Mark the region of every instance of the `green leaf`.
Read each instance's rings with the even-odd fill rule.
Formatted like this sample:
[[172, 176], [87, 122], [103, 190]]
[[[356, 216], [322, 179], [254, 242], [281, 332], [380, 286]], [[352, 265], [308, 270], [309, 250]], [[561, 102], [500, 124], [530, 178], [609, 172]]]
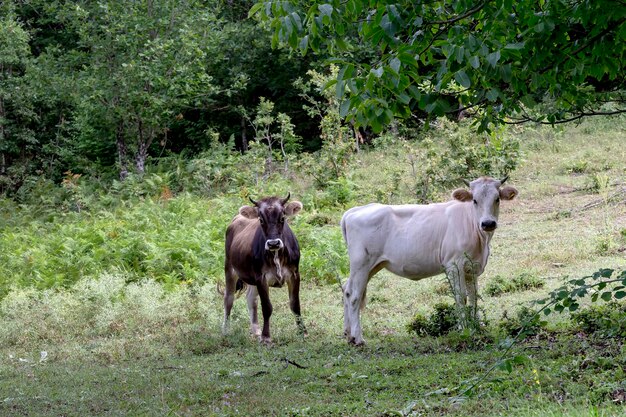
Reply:
[[392, 70], [395, 74], [398, 74], [400, 69], [401, 61], [397, 57], [393, 57], [395, 58], [391, 59], [389, 65]]
[[370, 72], [378, 78], [381, 78], [383, 74], [384, 70], [383, 67], [379, 67], [375, 69], [370, 70], [372, 71]]
[[308, 49], [308, 42], [309, 36], [307, 35], [305, 35], [300, 41], [298, 46], [300, 50], [305, 54]]
[[469, 62], [471, 66], [475, 69], [478, 69], [480, 66], [480, 60], [478, 56], [474, 55], [475, 56], [470, 57]]
[[612, 297], [612, 292], [608, 291], [605, 292], [601, 294], [601, 299], [605, 301], [609, 301]]
[[469, 77], [466, 73], [465, 71], [461, 70], [455, 74], [455, 79], [461, 86], [465, 88], [469, 88], [471, 86], [471, 82]]
[[495, 88], [491, 88], [486, 94], [486, 96], [491, 102], [495, 102], [498, 99], [499, 95], [499, 90]]
[[410, 94], [415, 100], [419, 101], [421, 98], [421, 91], [414, 85], [410, 85], [408, 88]]
[[494, 68], [495, 68], [501, 56], [501, 55], [500, 51], [496, 51], [487, 55], [486, 58], [487, 62]]
[[614, 297], [617, 299], [621, 299], [625, 297], [626, 297], [626, 291], [624, 291], [620, 290], [620, 291], [615, 292]]
[[392, 38], [395, 36], [396, 32], [396, 26], [391, 20], [388, 14], [385, 14], [381, 20], [380, 25], [380, 26], [387, 35], [388, 36]]
[[512, 363], [510, 359], [503, 359], [498, 363], [497, 368], [501, 370], [508, 372], [506, 373], [511, 373], [513, 368], [512, 367]]
[[601, 277], [608, 278], [609, 278], [613, 275], [614, 271], [614, 269], [602, 269], [598, 272], [600, 272]]
[[552, 310], [549, 308], [545, 308], [544, 311], [544, 315], [546, 315], [546, 316], [550, 314], [551, 314]]
[[250, 9], [248, 13], [248, 18], [250, 18], [254, 16], [258, 11], [265, 7], [265, 3], [263, 2], [258, 2], [260, 3], [255, 3]]
[[322, 4], [318, 6], [318, 10], [320, 11], [320, 15], [323, 16], [327, 16], [330, 18], [332, 14], [333, 10], [333, 6], [329, 4]]
[[344, 118], [347, 116], [350, 109], [350, 100], [345, 100], [341, 102], [339, 112], [341, 117]]
[[504, 49], [511, 50], [519, 50], [524, 48], [525, 44], [525, 42], [520, 42], [516, 43], [510, 43], [506, 45], [505, 45]]

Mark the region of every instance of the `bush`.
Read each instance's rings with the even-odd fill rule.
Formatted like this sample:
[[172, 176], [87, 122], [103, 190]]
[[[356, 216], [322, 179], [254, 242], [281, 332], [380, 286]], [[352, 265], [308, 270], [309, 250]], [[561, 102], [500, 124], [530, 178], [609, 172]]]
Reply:
[[602, 336], [615, 337], [622, 337], [626, 336], [626, 305], [615, 302], [610, 302], [600, 305], [594, 305], [588, 308], [572, 313], [571, 320], [583, 331], [589, 333], [595, 333]]
[[546, 326], [547, 322], [542, 320], [539, 314], [537, 314], [533, 309], [523, 306], [517, 313], [515, 317], [510, 318], [505, 310], [503, 317], [498, 326], [507, 334], [512, 336], [516, 336], [521, 332], [523, 332], [525, 336], [531, 336], [536, 334]]
[[496, 130], [490, 135], [486, 134], [478, 135], [473, 131], [468, 123], [452, 123], [444, 119], [440, 119], [435, 123], [436, 127], [430, 131], [416, 143], [406, 142], [404, 152], [409, 165], [410, 175], [408, 185], [418, 202], [427, 203], [436, 200], [439, 192], [459, 184], [462, 178], [471, 180], [486, 175], [494, 177], [502, 177], [509, 174], [516, 168], [520, 158], [519, 141], [511, 135], [506, 134], [503, 129]]
[[489, 281], [485, 287], [485, 293], [490, 296], [498, 296], [507, 293], [522, 291], [539, 288], [542, 288], [545, 284], [542, 279], [530, 273], [523, 273], [516, 276], [511, 279], [507, 279], [499, 274]]
[[433, 336], [439, 336], [447, 334], [456, 327], [458, 320], [456, 309], [454, 305], [443, 303], [434, 304], [434, 311], [427, 319], [422, 313], [417, 313], [411, 321], [407, 325], [407, 331], [414, 332], [420, 336], [428, 335]]

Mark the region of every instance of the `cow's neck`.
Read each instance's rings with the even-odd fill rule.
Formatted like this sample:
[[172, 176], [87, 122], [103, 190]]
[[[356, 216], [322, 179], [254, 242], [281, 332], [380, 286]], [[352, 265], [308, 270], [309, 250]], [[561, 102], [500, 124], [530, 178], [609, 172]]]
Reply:
[[479, 246], [480, 262], [483, 267], [486, 265], [489, 254], [490, 249], [489, 248], [490, 241], [493, 235], [493, 232], [485, 232], [478, 226], [477, 231]]

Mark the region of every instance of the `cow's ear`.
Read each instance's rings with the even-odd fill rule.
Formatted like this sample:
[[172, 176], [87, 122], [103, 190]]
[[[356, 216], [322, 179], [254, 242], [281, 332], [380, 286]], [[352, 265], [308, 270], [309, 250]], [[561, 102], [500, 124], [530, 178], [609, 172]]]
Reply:
[[301, 202], [297, 201], [292, 201], [285, 206], [285, 215], [288, 216], [293, 216], [297, 214], [303, 209], [303, 205]]
[[471, 192], [465, 189], [459, 188], [461, 189], [457, 189], [452, 193], [452, 197], [457, 200], [463, 202], [470, 201], [474, 198]]
[[511, 186], [506, 186], [500, 189], [500, 198], [503, 200], [511, 200], [515, 198], [518, 194], [518, 190], [515, 188]]
[[254, 219], [258, 218], [258, 210], [256, 207], [246, 206], [242, 206], [239, 210], [239, 214], [249, 219]]

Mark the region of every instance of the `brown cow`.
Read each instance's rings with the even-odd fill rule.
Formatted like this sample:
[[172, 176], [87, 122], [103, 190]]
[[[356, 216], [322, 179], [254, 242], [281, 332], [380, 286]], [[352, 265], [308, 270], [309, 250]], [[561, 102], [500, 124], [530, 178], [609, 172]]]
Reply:
[[286, 281], [289, 291], [290, 307], [296, 318], [296, 324], [303, 335], [306, 331], [301, 318], [299, 295], [300, 278], [299, 269], [300, 252], [298, 242], [284, 217], [296, 215], [304, 207], [300, 201], [288, 202], [290, 194], [285, 198], [269, 197], [257, 201], [251, 200], [254, 206], [243, 206], [227, 228], [225, 250], [225, 266], [224, 317], [223, 332], [227, 333], [229, 316], [232, 308], [235, 292], [242, 282], [248, 285], [247, 298], [252, 333], [258, 336], [257, 305], [257, 294], [260, 298], [263, 317], [263, 329], [260, 335], [260, 341], [270, 343], [270, 332], [269, 321], [272, 311], [272, 307], [269, 297], [269, 287], [282, 287]]

